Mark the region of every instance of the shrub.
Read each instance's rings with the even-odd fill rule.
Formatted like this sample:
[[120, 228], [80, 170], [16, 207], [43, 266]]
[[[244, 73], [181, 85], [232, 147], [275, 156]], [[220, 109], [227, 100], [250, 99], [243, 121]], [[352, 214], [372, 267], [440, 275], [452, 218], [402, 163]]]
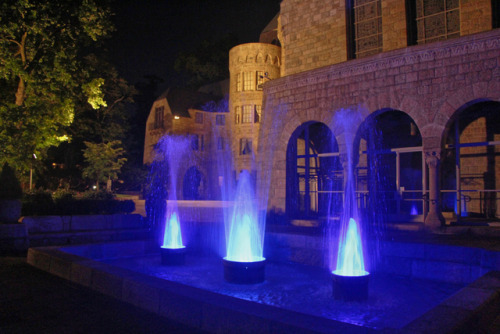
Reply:
[[23, 194], [21, 186], [13, 169], [6, 163], [5, 163], [0, 174], [0, 199], [9, 200], [14, 200], [21, 199]]
[[135, 203], [131, 200], [121, 201], [113, 198], [113, 194], [108, 192], [102, 191], [101, 192], [91, 191], [85, 193], [79, 197], [75, 196], [74, 192], [67, 190], [59, 190], [52, 194], [48, 191], [39, 190], [26, 194], [23, 200], [23, 209], [22, 214], [26, 216], [31, 215], [78, 215], [101, 214], [132, 213], [135, 209]]
[[114, 199], [114, 197], [113, 193], [103, 190], [98, 191], [90, 190], [81, 194], [80, 197], [81, 199], [96, 200], [110, 200]]
[[22, 200], [22, 216], [39, 215], [48, 215], [55, 214], [55, 206], [50, 192], [43, 190], [36, 190], [25, 194]]

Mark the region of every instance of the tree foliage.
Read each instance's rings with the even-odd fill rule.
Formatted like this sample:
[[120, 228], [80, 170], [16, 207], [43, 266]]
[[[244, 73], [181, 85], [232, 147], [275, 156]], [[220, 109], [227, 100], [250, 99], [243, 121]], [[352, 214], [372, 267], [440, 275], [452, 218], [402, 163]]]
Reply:
[[7, 161], [21, 170], [28, 170], [32, 153], [41, 153], [44, 149], [67, 138], [66, 128], [73, 121], [76, 102], [84, 96], [93, 107], [103, 107], [102, 79], [90, 71], [82, 62], [83, 49], [95, 45], [102, 38], [107, 36], [112, 29], [109, 18], [111, 14], [105, 2], [98, 0], [3, 0], [0, 4], [0, 141], [3, 145], [0, 150], [0, 163]]
[[239, 43], [237, 39], [234, 35], [227, 35], [218, 40], [208, 40], [202, 41], [194, 51], [190, 52], [184, 52], [180, 53], [175, 62], [175, 70], [183, 74], [187, 79], [187, 85], [194, 88], [197, 88], [205, 84], [212, 83], [216, 81], [227, 79], [229, 76], [228, 64], [229, 58], [229, 50]]
[[94, 143], [85, 141], [86, 148], [83, 153], [87, 165], [83, 170], [83, 176], [89, 179], [96, 181], [97, 187], [99, 189], [99, 183], [117, 179], [121, 168], [127, 159], [123, 157], [124, 152], [120, 141], [113, 141], [105, 143]]

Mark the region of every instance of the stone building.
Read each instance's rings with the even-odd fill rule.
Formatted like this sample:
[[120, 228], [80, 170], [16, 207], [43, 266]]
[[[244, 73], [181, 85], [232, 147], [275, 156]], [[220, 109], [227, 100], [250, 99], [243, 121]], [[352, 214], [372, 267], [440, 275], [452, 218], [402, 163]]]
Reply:
[[[396, 221], [420, 221], [430, 228], [437, 228], [446, 218], [453, 221], [466, 217], [498, 218], [500, 214], [500, 68], [500, 51], [499, 6], [497, 0], [282, 0], [280, 12], [263, 31], [259, 42], [236, 46], [230, 51], [229, 112], [226, 122], [235, 162], [235, 170], [248, 169], [259, 175], [257, 189], [261, 194], [269, 191], [268, 210], [284, 211], [289, 219], [317, 219], [338, 214], [341, 208], [346, 175], [352, 169], [359, 208], [374, 211], [383, 209], [387, 217]], [[155, 119], [150, 115], [148, 126]], [[196, 109], [189, 111], [191, 119]]]
[[341, 201], [342, 185], [349, 166], [347, 156], [349, 146], [354, 153], [352, 160], [359, 207], [378, 211], [377, 203], [383, 202], [388, 217], [402, 221], [414, 220], [423, 221], [430, 229], [443, 223], [443, 213], [452, 220], [466, 214], [494, 218], [500, 215], [498, 192], [500, 188], [500, 117], [500, 39], [498, 2], [489, 0], [466, 1], [424, 0], [411, 1], [399, 0], [334, 1], [320, 0], [283, 0], [281, 6], [277, 35], [281, 46], [281, 78], [264, 83], [264, 105], [258, 154], [274, 157], [268, 161], [261, 159], [257, 165], [272, 171], [268, 208], [286, 212], [289, 217], [320, 217], [333, 214]]
[[197, 92], [186, 89], [170, 88], [157, 98], [152, 107], [147, 120], [143, 164], [151, 164], [155, 157], [155, 146], [164, 135], [188, 136], [191, 142], [189, 154], [185, 156], [180, 164], [179, 174], [181, 179], [177, 182], [178, 187], [177, 192], [184, 199], [194, 199], [198, 200], [215, 199], [220, 197], [217, 171], [213, 168], [215, 164], [214, 157], [217, 151], [225, 149], [229, 140], [229, 134], [227, 125], [227, 107], [222, 107], [216, 104], [223, 102], [223, 96], [227, 91], [227, 81], [208, 87], [204, 87]]

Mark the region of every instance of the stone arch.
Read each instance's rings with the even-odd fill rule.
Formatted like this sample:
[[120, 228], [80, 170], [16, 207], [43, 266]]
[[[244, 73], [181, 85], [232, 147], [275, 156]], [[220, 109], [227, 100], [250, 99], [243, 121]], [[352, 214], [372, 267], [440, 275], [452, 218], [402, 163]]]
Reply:
[[264, 58], [262, 54], [259, 52], [256, 57], [256, 63], [262, 63], [264, 62]]
[[449, 120], [453, 118], [457, 111], [460, 111], [472, 104], [483, 101], [500, 101], [500, 91], [498, 85], [494, 82], [479, 82], [470, 87], [471, 86], [462, 87], [456, 91], [455, 91], [453, 95], [449, 96], [439, 109], [434, 118], [433, 123], [438, 124], [442, 127], [442, 130], [440, 138], [442, 138], [446, 135], [447, 127], [449, 123]]
[[384, 108], [375, 111], [368, 115], [358, 129], [354, 144], [354, 152], [364, 152], [357, 157], [358, 164], [355, 173], [357, 180], [357, 190], [367, 194], [365, 206], [372, 211], [386, 210], [397, 219], [402, 214], [413, 215], [422, 214], [424, 210], [424, 204], [422, 200], [422, 194], [425, 189], [422, 147], [423, 140], [422, 135], [414, 119], [405, 111], [389, 108]]
[[487, 219], [500, 217], [500, 201], [495, 189], [500, 189], [500, 167], [497, 157], [499, 146], [494, 144], [500, 141], [500, 101], [483, 98], [479, 98], [467, 102], [457, 108], [453, 114], [449, 116], [441, 140], [441, 190], [448, 190], [443, 195], [442, 210], [456, 213], [458, 219], [475, 216]]
[[199, 170], [197, 166], [190, 166], [184, 174], [182, 185], [182, 192], [184, 200], [200, 200], [205, 199], [205, 192], [207, 185], [207, 181], [205, 175]]

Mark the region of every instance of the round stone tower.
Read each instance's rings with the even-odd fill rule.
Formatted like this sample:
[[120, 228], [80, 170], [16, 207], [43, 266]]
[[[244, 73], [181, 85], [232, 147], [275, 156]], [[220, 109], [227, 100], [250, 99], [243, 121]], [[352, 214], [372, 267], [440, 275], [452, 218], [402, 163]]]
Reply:
[[263, 100], [263, 86], [267, 81], [279, 78], [280, 74], [281, 54], [281, 48], [275, 45], [263, 43], [249, 43], [236, 46], [229, 51], [230, 86], [229, 105], [231, 127], [232, 131], [232, 149], [234, 154], [236, 175], [239, 175], [240, 171], [245, 169], [252, 172], [256, 169], [253, 165], [257, 152], [260, 124], [262, 120]]

